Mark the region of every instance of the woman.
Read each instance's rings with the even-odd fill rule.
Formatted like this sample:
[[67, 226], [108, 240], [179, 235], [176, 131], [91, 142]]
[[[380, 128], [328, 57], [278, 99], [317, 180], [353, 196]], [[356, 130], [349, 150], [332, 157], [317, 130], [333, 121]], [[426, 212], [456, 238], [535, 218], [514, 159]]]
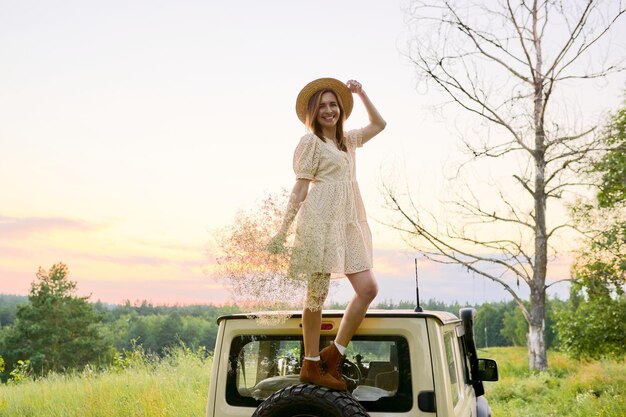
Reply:
[[[346, 347], [362, 321], [370, 304], [377, 294], [378, 288], [372, 270], [372, 250], [371, 235], [355, 175], [355, 150], [383, 130], [387, 124], [367, 96], [360, 83], [351, 79], [345, 84], [333, 78], [321, 78], [308, 83], [299, 93], [296, 104], [297, 115], [310, 131], [300, 141], [294, 153], [294, 168], [296, 179], [280, 231], [270, 244], [270, 250], [278, 252], [284, 243], [288, 230], [295, 216], [299, 213], [290, 265], [290, 276], [299, 276], [308, 280], [307, 299], [303, 314], [304, 359], [300, 374], [300, 381], [345, 391], [346, 385], [342, 377], [342, 368]], [[320, 351], [319, 346], [322, 306], [327, 296], [331, 272], [345, 274], [356, 291], [346, 310], [334, 342]], [[350, 115], [353, 105], [352, 93], [361, 99], [369, 118], [369, 124], [361, 129], [344, 132], [343, 123]]]

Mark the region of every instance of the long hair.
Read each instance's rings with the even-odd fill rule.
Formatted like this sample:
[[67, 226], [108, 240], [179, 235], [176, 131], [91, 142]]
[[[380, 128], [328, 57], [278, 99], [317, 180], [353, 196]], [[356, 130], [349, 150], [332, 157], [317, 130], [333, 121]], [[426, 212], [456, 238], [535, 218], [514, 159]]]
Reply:
[[305, 124], [310, 131], [311, 131], [323, 141], [326, 142], [326, 139], [323, 134], [322, 128], [317, 120], [317, 116], [319, 111], [319, 108], [323, 94], [329, 92], [334, 95], [339, 106], [340, 112], [339, 119], [336, 126], [337, 133], [338, 148], [343, 151], [347, 151], [344, 134], [343, 125], [345, 114], [344, 107], [340, 97], [335, 91], [329, 88], [318, 91], [312, 95], [308, 103]]

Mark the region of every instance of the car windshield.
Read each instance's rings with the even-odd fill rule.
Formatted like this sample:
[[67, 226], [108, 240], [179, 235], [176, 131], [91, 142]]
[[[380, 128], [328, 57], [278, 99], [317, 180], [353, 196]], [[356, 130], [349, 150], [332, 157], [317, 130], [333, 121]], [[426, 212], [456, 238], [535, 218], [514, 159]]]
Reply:
[[[392, 336], [358, 336], [353, 339], [347, 349], [343, 372], [350, 393], [370, 411], [388, 411], [399, 412], [411, 410], [412, 405], [412, 394], [410, 374], [410, 359], [407, 340], [402, 337]], [[300, 383], [298, 378], [303, 357], [303, 344], [301, 336], [268, 336], [248, 335], [235, 338], [230, 351], [230, 364], [227, 382], [227, 402], [232, 405], [256, 407], [263, 400], [280, 389]], [[324, 339], [321, 346], [328, 344], [331, 339]]]

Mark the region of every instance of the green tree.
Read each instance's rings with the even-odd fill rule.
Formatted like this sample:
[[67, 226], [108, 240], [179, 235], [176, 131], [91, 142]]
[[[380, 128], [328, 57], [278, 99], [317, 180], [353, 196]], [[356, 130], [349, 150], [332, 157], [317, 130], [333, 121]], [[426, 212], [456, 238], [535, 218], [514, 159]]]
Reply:
[[595, 207], [591, 204], [584, 205], [576, 212], [578, 220], [591, 231], [589, 245], [582, 252], [575, 271], [580, 275], [587, 287], [592, 292], [597, 289], [594, 282], [605, 283], [619, 295], [623, 292], [622, 287], [626, 281], [626, 101], [622, 108], [612, 116], [604, 132], [603, 139], [605, 149], [600, 159], [592, 164], [592, 173], [600, 175]]
[[76, 283], [68, 279], [69, 269], [64, 263], [57, 263], [52, 266], [48, 272], [41, 268], [36, 275], [37, 280], [32, 283], [29, 298], [30, 303], [18, 307], [15, 324], [10, 329], [4, 341], [7, 363], [14, 367], [18, 360], [30, 360], [34, 373], [43, 374], [52, 371], [62, 371], [81, 367], [96, 361], [108, 352], [108, 347], [100, 333], [100, 324], [101, 318], [87, 301], [89, 297], [78, 297], [74, 295]]
[[215, 344], [217, 328], [215, 321], [208, 321], [202, 318], [189, 316], [182, 316], [183, 327], [179, 334], [181, 341], [187, 346], [195, 350], [202, 346], [212, 350]]
[[17, 308], [20, 304], [24, 304], [28, 302], [27, 296], [8, 295], [4, 294], [0, 294], [0, 327], [12, 325], [14, 323], [17, 310]]
[[598, 203], [600, 207], [613, 207], [626, 201], [626, 103], [611, 119], [607, 127], [604, 137], [604, 141], [607, 150], [599, 160], [593, 165], [593, 171], [602, 175], [597, 196]]
[[502, 333], [504, 318], [509, 309], [514, 308], [514, 304], [501, 302], [499, 303], [488, 303], [481, 305], [478, 309], [475, 323], [475, 332], [476, 342], [479, 347], [506, 346], [512, 344]]
[[525, 346], [526, 342], [527, 324], [519, 308], [513, 308], [506, 311], [503, 317], [503, 326], [501, 332], [502, 335], [515, 346]]
[[136, 316], [131, 322], [129, 333], [129, 337], [127, 341], [127, 347], [131, 348], [131, 341], [134, 340], [146, 350], [153, 353], [154, 339], [154, 327], [152, 324], [152, 319], [159, 318], [155, 316], [146, 316], [148, 317]]
[[556, 325], [559, 336], [560, 348], [572, 356], [580, 359], [619, 358], [626, 355], [626, 298], [622, 295], [614, 297], [605, 292], [605, 295], [585, 295], [584, 286], [577, 282], [572, 288], [571, 305], [557, 313]]
[[156, 351], [160, 354], [164, 354], [164, 349], [170, 348], [180, 343], [181, 339], [180, 335], [183, 329], [183, 321], [178, 313], [172, 313], [164, 317], [164, 319], [160, 321], [160, 325], [155, 335], [155, 340], [158, 347]]
[[618, 357], [626, 355], [626, 301], [623, 287], [626, 282], [626, 103], [617, 113], [612, 116], [605, 130], [603, 138], [605, 149], [600, 158], [591, 164], [591, 174], [599, 177], [596, 202], [579, 203], [572, 211], [579, 227], [585, 231], [588, 241], [578, 255], [573, 267], [573, 271], [576, 282], [571, 288], [571, 304], [559, 313], [557, 327], [562, 348], [574, 356], [581, 358]]

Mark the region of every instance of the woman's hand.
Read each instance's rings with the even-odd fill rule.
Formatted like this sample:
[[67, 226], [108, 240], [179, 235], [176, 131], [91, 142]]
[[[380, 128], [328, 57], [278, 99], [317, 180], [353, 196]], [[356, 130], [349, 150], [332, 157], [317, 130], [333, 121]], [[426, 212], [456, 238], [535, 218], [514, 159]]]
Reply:
[[370, 123], [361, 129], [362, 135], [362, 145], [382, 131], [386, 127], [386, 123], [369, 98], [363, 89], [362, 85], [357, 80], [349, 80], [345, 83], [347, 87], [353, 94], [357, 94], [363, 103], [369, 119]]
[[267, 250], [272, 254], [278, 254], [283, 253], [285, 249], [284, 245], [286, 240], [286, 235], [282, 232], [280, 232], [271, 239], [267, 246]]
[[362, 86], [358, 81], [354, 80], [348, 80], [346, 84], [346, 85], [350, 91], [354, 94], [361, 94], [363, 91]]

